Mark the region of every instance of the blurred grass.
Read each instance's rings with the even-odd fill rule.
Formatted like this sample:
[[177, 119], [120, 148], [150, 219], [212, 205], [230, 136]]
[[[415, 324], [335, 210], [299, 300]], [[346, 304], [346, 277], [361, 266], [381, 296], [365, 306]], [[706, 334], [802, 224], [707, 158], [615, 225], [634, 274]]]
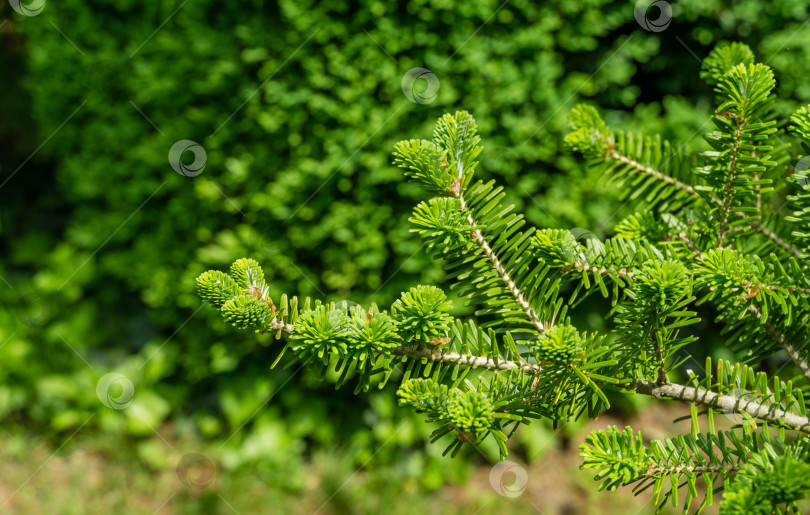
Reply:
[[[359, 469], [353, 465], [355, 458], [345, 451], [318, 453], [281, 479], [257, 464], [226, 471], [218, 460], [212, 482], [203, 488], [191, 488], [180, 479], [176, 465], [188, 452], [216, 457], [218, 449], [191, 438], [173, 439], [171, 425], [162, 426], [157, 434], [137, 445], [121, 436], [77, 433], [73, 438], [60, 437], [52, 441], [14, 428], [0, 439], [0, 512], [26, 514], [50, 513], [71, 514], [96, 513], [140, 514], [253, 513], [304, 514], [382, 513], [390, 515], [417, 513], [448, 514], [581, 514], [624, 513], [628, 515], [655, 513], [649, 495], [634, 496], [628, 487], [613, 494], [596, 492], [591, 478], [594, 474], [577, 470], [580, 462], [576, 445], [586, 431], [620, 421], [604, 417], [564, 438], [566, 431], [545, 432], [538, 426], [525, 428], [541, 440], [535, 451], [539, 456], [528, 465], [519, 458], [511, 458], [526, 469], [527, 489], [515, 498], [498, 495], [490, 484], [490, 464], [471, 465], [457, 481], [428, 490], [414, 479], [399, 480], [408, 463], [401, 462], [367, 472], [376, 465], [374, 455]], [[658, 405], [630, 423], [641, 423], [653, 435], [674, 429], [668, 422], [682, 411], [676, 404]], [[145, 447], [162, 454], [163, 467], [148, 463], [142, 455]], [[509, 489], [516, 476], [504, 474], [504, 486]], [[191, 475], [206, 478], [206, 470], [189, 470]], [[661, 420], [669, 427], [656, 427]]]

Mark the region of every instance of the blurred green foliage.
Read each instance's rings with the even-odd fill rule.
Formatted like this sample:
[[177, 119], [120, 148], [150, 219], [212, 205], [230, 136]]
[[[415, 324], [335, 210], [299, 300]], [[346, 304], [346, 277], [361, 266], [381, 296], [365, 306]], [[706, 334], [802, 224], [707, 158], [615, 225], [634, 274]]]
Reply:
[[[2, 249], [0, 296], [0, 417], [68, 431], [86, 422], [107, 431], [145, 436], [170, 419], [181, 430], [223, 442], [227, 464], [304, 455], [308, 448], [355, 443], [360, 464], [383, 442], [421, 446], [427, 428], [405, 410], [396, 410], [390, 389], [360, 400], [302, 371], [268, 372], [275, 351], [271, 337], [236, 335], [193, 294], [194, 278], [207, 268], [221, 269], [243, 255], [262, 260], [273, 295], [283, 292], [387, 305], [409, 284], [441, 282], [441, 272], [429, 263], [408, 231], [407, 217], [420, 198], [418, 189], [402, 181], [389, 156], [395, 142], [407, 136], [427, 135], [441, 113], [463, 108], [474, 114], [487, 147], [481, 156], [481, 171], [506, 185], [510, 200], [538, 227], [585, 228], [599, 235], [622, 216], [621, 204], [561, 146], [568, 111], [576, 102], [590, 101], [606, 109], [606, 120], [614, 126], [656, 132], [698, 148], [713, 94], [697, 77], [702, 58], [718, 40], [744, 40], [776, 70], [785, 114], [810, 98], [803, 71], [810, 63], [810, 32], [801, 30], [809, 14], [804, 0], [672, 1], [673, 23], [661, 33], [646, 32], [634, 21], [633, 2], [612, 0], [475, 2], [444, 0], [407, 2], [217, 1], [64, 0], [48, 2], [40, 16], [23, 18], [2, 3], [0, 71], [6, 89], [0, 103], [0, 190]], [[204, 173], [191, 179], [175, 173], [166, 159], [171, 146], [182, 138], [198, 142], [208, 152]], [[96, 381], [111, 370], [125, 375], [136, 387], [131, 406], [119, 412], [106, 407], [96, 398]], [[429, 69], [440, 80], [438, 95], [432, 103], [414, 103], [402, 93], [402, 76], [415, 66]], [[413, 474], [436, 486], [422, 470], [438, 458], [428, 453]]]

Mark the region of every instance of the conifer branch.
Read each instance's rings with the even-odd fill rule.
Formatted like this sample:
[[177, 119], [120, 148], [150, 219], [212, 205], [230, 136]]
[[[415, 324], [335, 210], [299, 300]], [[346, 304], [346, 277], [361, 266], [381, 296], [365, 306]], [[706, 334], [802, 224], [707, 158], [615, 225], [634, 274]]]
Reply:
[[[810, 434], [810, 419], [787, 411], [772, 405], [729, 395], [722, 394], [705, 389], [667, 382], [640, 380], [630, 385], [617, 385], [657, 399], [666, 398], [688, 402], [735, 413], [747, 413], [754, 418], [771, 423], [782, 424], [794, 430]], [[522, 369], [526, 374], [536, 374], [541, 371], [540, 367], [500, 359], [497, 364], [489, 358], [481, 356], [466, 356], [455, 353], [442, 353], [438, 351], [400, 347], [395, 350], [395, 354], [415, 359], [426, 358], [435, 361], [448, 362], [477, 367], [502, 370]]]
[[560, 269], [560, 273], [564, 273], [573, 270], [583, 271], [591, 273], [595, 273], [600, 275], [607, 276], [625, 277], [632, 278], [634, 274], [632, 270], [625, 268], [621, 268], [617, 270], [611, 270], [605, 267], [599, 267], [580, 262], [574, 262], [569, 265], [565, 266]]
[[[541, 371], [540, 367], [524, 361], [520, 363], [508, 360], [500, 360], [496, 361], [489, 357], [462, 354], [455, 352], [444, 352], [438, 349], [431, 349], [423, 346], [417, 342], [418, 347], [399, 346], [392, 350], [391, 354], [417, 360], [422, 359], [427, 359], [431, 361], [464, 365], [474, 368], [481, 368], [493, 370], [521, 370], [532, 375]], [[291, 334], [294, 329], [294, 325], [275, 320], [270, 323], [269, 332], [280, 332]]]
[[693, 187], [687, 184], [648, 166], [646, 166], [628, 157], [618, 153], [616, 150], [612, 149], [606, 155], [607, 158], [616, 160], [635, 169], [666, 183], [670, 184], [692, 196], [699, 197], [699, 195]]
[[738, 156], [742, 142], [742, 132], [745, 126], [745, 121], [741, 118], [737, 118], [737, 126], [731, 151], [731, 161], [729, 167], [729, 177], [726, 185], [722, 204], [720, 226], [718, 232], [718, 239], [717, 248], [722, 247], [724, 238], [727, 231], [728, 220], [732, 197], [733, 185], [736, 176]]
[[[796, 349], [790, 341], [776, 328], [770, 322], [766, 321], [763, 325], [772, 339], [778, 343], [787, 354], [793, 362], [802, 372], [810, 381], [810, 365], [801, 357]], [[755, 304], [748, 305], [748, 311], [754, 314], [758, 320], [761, 320], [762, 314], [759, 308]]]
[[[715, 392], [702, 388], [696, 388], [675, 383], [640, 380], [629, 386], [617, 385], [634, 390], [638, 394], [650, 396], [657, 399], [666, 398], [688, 402], [735, 413], [746, 413], [756, 419], [771, 423], [781, 424], [794, 430], [810, 434], [810, 419], [787, 411], [776, 406]], [[399, 347], [393, 353], [413, 359], [426, 358], [435, 361], [459, 364], [482, 368], [502, 370], [513, 370], [520, 369], [529, 374], [537, 374], [542, 370], [534, 365], [517, 363], [513, 361], [500, 360], [496, 364], [492, 359], [482, 356], [472, 356], [455, 353], [442, 353], [436, 350]]]
[[[567, 146], [604, 167], [640, 210], [617, 225], [615, 238], [583, 243], [569, 230], [524, 228], [525, 218], [503, 202], [506, 193], [492, 181], [471, 183], [481, 148], [474, 119], [466, 112], [445, 115], [437, 122], [433, 139], [397, 142], [394, 163], [435, 196], [418, 204], [410, 220], [430, 253], [444, 262], [447, 276], [476, 309], [477, 321], [452, 317], [452, 301], [437, 286], [417, 285], [406, 291], [386, 310], [343, 303], [325, 303], [284, 295], [272, 303], [260, 264], [250, 259], [237, 260], [228, 273], [212, 270], [197, 277], [198, 293], [237, 328], [290, 335], [276, 362], [288, 351], [323, 374], [338, 373], [337, 386], [356, 381], [355, 392], [367, 391], [373, 382], [382, 387], [401, 367], [400, 404], [410, 406], [439, 425], [432, 438], [453, 437], [445, 452], [454, 456], [465, 443], [494, 438], [503, 459], [508, 453], [506, 442], [517, 426], [542, 417], [560, 424], [586, 413], [593, 417], [611, 406], [603, 388], [689, 403], [692, 432], [647, 445], [630, 429], [597, 431], [585, 440], [583, 468], [599, 469], [603, 489], [640, 481], [639, 490], [651, 487], [659, 500], [668, 477], [668, 497], [678, 504], [678, 489], [687, 486], [685, 509], [699, 494], [694, 482], [703, 477], [710, 492], [725, 488], [724, 504], [753, 513], [743, 494], [755, 475], [779, 469], [782, 477], [754, 501], [763, 514], [788, 503], [780, 494], [795, 477], [810, 476], [810, 426], [804, 389], [743, 364], [719, 360], [715, 372], [708, 358], [702, 381], [690, 373], [689, 385], [669, 383], [677, 352], [698, 339], [682, 329], [700, 321], [691, 305], [711, 301], [731, 336], [726, 345], [753, 362], [782, 348], [809, 380], [810, 368], [803, 349], [810, 284], [803, 258], [804, 225], [784, 239], [760, 221], [774, 201], [773, 172], [784, 163], [781, 146], [774, 148], [778, 124], [773, 115], [773, 73], [743, 45], [719, 46], [704, 62], [704, 73], [717, 87], [716, 130], [705, 136], [712, 149], [701, 153], [702, 167], [662, 138], [610, 131], [594, 107], [579, 105], [573, 110]], [[609, 330], [581, 333], [572, 326], [570, 310], [594, 290], [613, 303]], [[713, 410], [745, 415], [741, 430], [715, 431]], [[784, 220], [802, 224], [807, 218], [807, 195], [794, 196], [794, 216]], [[810, 106], [792, 119], [805, 139], [810, 141]], [[766, 423], [804, 433], [793, 443], [768, 431]], [[760, 249], [742, 242], [747, 234], [762, 234]], [[577, 283], [572, 293], [562, 287], [569, 278]], [[697, 419], [707, 417], [708, 432], [701, 431]], [[810, 481], [796, 493], [810, 492]]]
[[756, 219], [756, 221], [751, 222], [750, 226], [755, 229], [760, 231], [762, 235], [774, 242], [778, 246], [787, 252], [798, 258], [802, 258], [803, 256], [802, 252], [769, 229], [760, 221]]
[[698, 404], [728, 412], [741, 413], [745, 412], [754, 418], [771, 423], [780, 424], [800, 432], [810, 434], [810, 419], [787, 411], [772, 405], [744, 399], [738, 397], [722, 394], [701, 388], [697, 388], [673, 383], [659, 384], [655, 382], [641, 380], [629, 387], [637, 393], [647, 395], [658, 399], [666, 398]]
[[664, 475], [677, 474], [681, 474], [685, 472], [689, 472], [694, 474], [713, 473], [722, 473], [735, 472], [741, 469], [741, 465], [727, 464], [720, 465], [682, 465], [672, 466], [650, 465], [644, 477], [651, 478], [656, 478]]
[[[810, 419], [786, 411], [768, 404], [751, 401], [736, 397], [717, 393], [706, 389], [687, 386], [668, 382], [665, 375], [655, 382], [640, 380], [629, 386], [621, 386], [632, 389], [637, 393], [657, 398], [668, 398], [702, 405], [723, 410], [728, 412], [747, 413], [753, 417], [766, 422], [782, 424], [795, 430], [810, 434]], [[416, 348], [401, 346], [393, 349], [392, 354], [413, 359], [426, 359], [437, 362], [450, 363], [494, 370], [520, 370], [528, 374], [538, 374], [542, 369], [538, 366], [524, 362], [520, 363], [508, 360], [500, 360], [496, 362], [491, 358], [484, 356], [465, 355], [454, 352], [444, 352], [421, 347]], [[809, 378], [810, 369], [805, 361], [801, 360], [793, 347], [770, 324], [766, 323], [769, 332], [773, 331], [774, 337]], [[280, 322], [273, 325], [271, 329], [288, 333], [292, 332], [292, 325]], [[758, 314], [754, 306], [750, 306], [754, 312]]]
[[694, 243], [688, 236], [685, 232], [681, 232], [673, 236], [681, 240], [686, 246], [696, 257], [701, 258], [703, 257], [703, 253]]
[[668, 379], [666, 371], [665, 362], [662, 349], [659, 344], [658, 339], [656, 333], [655, 326], [651, 330], [651, 336], [656, 359], [659, 365], [658, 370], [658, 374], [657, 383], [662, 384], [668, 383]]
[[521, 363], [505, 360], [501, 360], [495, 361], [491, 358], [484, 356], [465, 355], [454, 352], [444, 352], [427, 348], [421, 346], [416, 348], [401, 346], [393, 350], [392, 354], [418, 360], [421, 359], [427, 359], [436, 362], [450, 363], [469, 366], [475, 368], [481, 368], [504, 371], [511, 370], [521, 370], [526, 373], [531, 374], [536, 374], [541, 370], [539, 366], [530, 364], [524, 361]]
[[[666, 398], [688, 402], [735, 413], [746, 413], [759, 420], [771, 423], [781, 424], [794, 430], [810, 434], [810, 419], [801, 416], [769, 404], [718, 393], [707, 389], [660, 381], [655, 381], [640, 380], [630, 385], [617, 385], [657, 399]], [[522, 370], [528, 374], [539, 374], [542, 369], [535, 365], [517, 363], [513, 361], [500, 360], [496, 363], [490, 358], [483, 356], [462, 355], [457, 353], [443, 353], [437, 350], [421, 348], [398, 347], [393, 353], [413, 359], [426, 358], [433, 361], [458, 364], [497, 370]]]
[[285, 322], [274, 319], [270, 324], [268, 332], [282, 332], [287, 334], [291, 334], [293, 330], [294, 326]]
[[[502, 281], [514, 299], [526, 315], [529, 320], [541, 335], [545, 333], [546, 328], [536, 313], [525, 298], [523, 294], [514, 282], [485, 238], [480, 230], [475, 229], [472, 233], [472, 237], [476, 244], [481, 248]], [[467, 213], [466, 221], [469, 226], [474, 228], [479, 226], [470, 213], [463, 195], [458, 188], [452, 188], [451, 193], [459, 200], [461, 209]]]
[[[770, 405], [714, 392], [701, 388], [696, 388], [667, 382], [659, 376], [656, 382], [640, 380], [630, 385], [617, 385], [658, 399], [665, 398], [680, 400], [732, 412], [745, 412], [755, 418], [772, 423], [779, 423], [798, 431], [810, 434], [810, 420]], [[511, 360], [495, 360], [489, 357], [463, 354], [426, 348], [421, 346], [415, 347], [397, 346], [390, 354], [416, 360], [426, 359], [431, 361], [501, 371], [520, 370], [527, 374], [539, 374], [542, 370], [539, 366], [523, 362], [519, 363]], [[269, 330], [274, 332], [278, 331], [288, 334], [293, 333], [294, 325], [281, 321], [275, 320], [270, 323]], [[786, 344], [788, 355], [792, 352], [799, 361], [797, 365], [806, 373], [810, 373], [810, 368], [799, 358], [794, 349], [777, 333], [780, 343]], [[748, 308], [752, 308], [757, 312], [753, 305]], [[798, 364], [803, 363], [804, 367]]]

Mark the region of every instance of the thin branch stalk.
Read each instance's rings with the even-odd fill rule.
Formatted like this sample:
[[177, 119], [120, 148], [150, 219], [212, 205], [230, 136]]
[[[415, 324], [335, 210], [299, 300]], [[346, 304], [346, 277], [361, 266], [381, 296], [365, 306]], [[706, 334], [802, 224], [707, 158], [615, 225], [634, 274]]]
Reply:
[[464, 355], [454, 352], [442, 352], [441, 350], [424, 348], [415, 348], [400, 346], [393, 350], [392, 354], [400, 356], [404, 356], [413, 359], [421, 359], [425, 358], [437, 362], [458, 364], [472, 367], [506, 371], [520, 369], [526, 373], [533, 374], [540, 372], [540, 366], [524, 363], [518, 363], [513, 361], [501, 360], [496, 361], [491, 358], [484, 356]]
[[[770, 336], [782, 347], [793, 362], [802, 372], [810, 380], [810, 365], [801, 357], [796, 349], [792, 344], [780, 331], [769, 322], [765, 322], [763, 325]], [[752, 303], [747, 309], [757, 317], [758, 321], [762, 316], [761, 311]]]
[[[705, 389], [670, 383], [661, 383], [641, 380], [628, 387], [637, 393], [658, 398], [666, 398], [699, 404], [729, 412], [746, 413], [757, 419], [767, 422], [780, 424], [801, 432], [810, 434], [810, 419], [791, 413], [772, 405], [713, 392]], [[496, 361], [484, 356], [463, 355], [453, 352], [444, 353], [439, 350], [417, 349], [406, 347], [398, 347], [393, 354], [416, 359], [426, 358], [435, 361], [458, 364], [494, 370], [513, 370], [520, 369], [529, 374], [537, 374], [542, 370], [534, 365], [517, 363], [513, 361], [501, 360]]]
[[668, 379], [666, 371], [665, 362], [662, 350], [659, 344], [655, 326], [651, 330], [651, 336], [654, 349], [656, 355], [656, 359], [659, 363], [657, 383], [660, 384], [664, 384], [668, 382]]
[[741, 467], [733, 464], [724, 464], [720, 465], [681, 465], [668, 467], [656, 465], [650, 465], [645, 475], [648, 478], [656, 478], [662, 475], [667, 475], [673, 473], [680, 474], [684, 472], [688, 472], [696, 474], [709, 473], [726, 473], [738, 471]]
[[[705, 389], [670, 383], [662, 383], [641, 380], [631, 385], [622, 387], [632, 389], [637, 393], [658, 398], [667, 398], [704, 405], [730, 412], [745, 412], [755, 418], [772, 423], [780, 423], [792, 429], [810, 434], [810, 419], [786, 411], [774, 406], [714, 392]], [[538, 374], [543, 370], [537, 365], [506, 360], [497, 360], [484, 356], [465, 355], [454, 352], [443, 352], [437, 349], [417, 348], [401, 346], [393, 349], [392, 354], [412, 359], [427, 359], [438, 362], [456, 364], [501, 371], [520, 370], [528, 374]], [[269, 326], [270, 331], [277, 332], [292, 333], [293, 325], [274, 319]]]
[[[517, 303], [537, 330], [539, 334], [545, 334], [546, 328], [536, 313], [525, 298], [520, 290], [511, 278], [497, 256], [479, 230], [475, 230], [472, 235], [474, 240], [482, 250]], [[466, 201], [460, 192], [456, 195], [460, 202], [461, 210], [468, 211]], [[467, 222], [472, 228], [477, 225], [471, 214], [468, 212], [467, 217]]]
[[741, 137], [742, 131], [746, 124], [743, 120], [740, 120], [737, 126], [732, 154], [732, 158], [729, 167], [729, 179], [727, 184], [722, 207], [722, 215], [720, 223], [720, 227], [718, 233], [718, 241], [717, 248], [722, 247], [724, 238], [727, 231], [727, 227], [732, 197], [732, 190], [733, 184], [737, 171], [737, 163], [739, 155], [740, 145], [742, 144]]
[[613, 150], [607, 154], [608, 158], [614, 159], [638, 170], [654, 177], [657, 179], [669, 184], [673, 185], [693, 196], [698, 196], [698, 194], [693, 187], [655, 169], [644, 165]]
[[754, 418], [767, 422], [780, 424], [801, 432], [810, 434], [810, 419], [784, 410], [775, 406], [741, 398], [717, 393], [709, 390], [671, 383], [663, 384], [643, 380], [637, 382], [631, 387], [638, 393], [651, 396], [655, 398], [666, 398], [685, 401], [719, 409], [726, 412], [747, 413]]
[[704, 257], [703, 253], [697, 247], [694, 243], [689, 237], [686, 232], [681, 232], [674, 236], [680, 239], [693, 254], [697, 257], [701, 259]]
[[[666, 183], [676, 187], [692, 196], [699, 196], [696, 190], [690, 185], [676, 179], [656, 169], [646, 166], [615, 151], [611, 150], [606, 156], [606, 158], [615, 160], [625, 164]], [[798, 258], [804, 257], [798, 249], [769, 229], [759, 220], [749, 223], [750, 227], [761, 232], [764, 236], [786, 251]], [[722, 207], [726, 207], [719, 199], [713, 198], [714, 202]]]
[[780, 237], [769, 229], [759, 221], [755, 221], [750, 224], [752, 228], [757, 229], [764, 235], [786, 251], [798, 258], [802, 258], [803, 254], [795, 247]]
[[576, 262], [571, 263], [571, 264], [561, 268], [561, 273], [565, 273], [572, 270], [583, 271], [591, 273], [596, 273], [600, 275], [605, 275], [609, 276], [614, 275], [617, 277], [633, 277], [634, 273], [633, 271], [626, 268], [621, 268], [617, 270], [612, 270], [605, 267], [600, 267], [592, 266], [586, 263]]

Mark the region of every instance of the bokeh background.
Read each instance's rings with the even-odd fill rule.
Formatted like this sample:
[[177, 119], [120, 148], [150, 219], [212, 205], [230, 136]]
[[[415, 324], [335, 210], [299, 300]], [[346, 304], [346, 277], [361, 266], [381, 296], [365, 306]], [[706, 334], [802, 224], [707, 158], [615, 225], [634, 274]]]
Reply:
[[[519, 497], [502, 496], [489, 483], [496, 456], [489, 448], [452, 461], [425, 440], [432, 429], [417, 416], [395, 406], [394, 387], [359, 397], [303, 370], [268, 370], [279, 348], [270, 336], [236, 333], [194, 295], [194, 277], [248, 255], [262, 262], [274, 292], [387, 305], [414, 282], [444, 284], [441, 269], [424, 256], [406, 221], [421, 195], [391, 163], [391, 147], [400, 139], [429, 137], [434, 121], [443, 113], [465, 108], [476, 117], [484, 143], [480, 174], [498, 180], [530, 222], [543, 227], [582, 228], [604, 237], [625, 212], [615, 192], [561, 146], [569, 110], [580, 101], [599, 105], [615, 127], [658, 133], [699, 149], [712, 107], [712, 90], [699, 79], [700, 61], [719, 40], [743, 40], [776, 72], [782, 113], [810, 100], [808, 6], [804, 0], [677, 0], [670, 2], [672, 19], [663, 31], [645, 30], [634, 17], [635, 2], [607, 0], [383, 1], [47, 0], [0, 3], [0, 363], [0, 511], [18, 513], [402, 513], [591, 513], [651, 511], [648, 496], [597, 494], [591, 474], [577, 471], [576, 445], [590, 425], [582, 420], [557, 430], [540, 423], [520, 431], [512, 443], [512, 458], [527, 471], [528, 487]], [[677, 405], [651, 408], [625, 402], [595, 425], [635, 423], [649, 436], [665, 436], [680, 412]], [[196, 142], [207, 152], [203, 174], [185, 178], [168, 166], [168, 149], [184, 138]], [[403, 76], [414, 67], [429, 69], [438, 81], [438, 93], [426, 103], [413, 102], [402, 91]], [[587, 305], [577, 313], [582, 326], [601, 328], [603, 309]], [[124, 410], [107, 407], [97, 386], [111, 372], [109, 399], [127, 398]], [[692, 350], [699, 359], [718, 342], [708, 339]]]

